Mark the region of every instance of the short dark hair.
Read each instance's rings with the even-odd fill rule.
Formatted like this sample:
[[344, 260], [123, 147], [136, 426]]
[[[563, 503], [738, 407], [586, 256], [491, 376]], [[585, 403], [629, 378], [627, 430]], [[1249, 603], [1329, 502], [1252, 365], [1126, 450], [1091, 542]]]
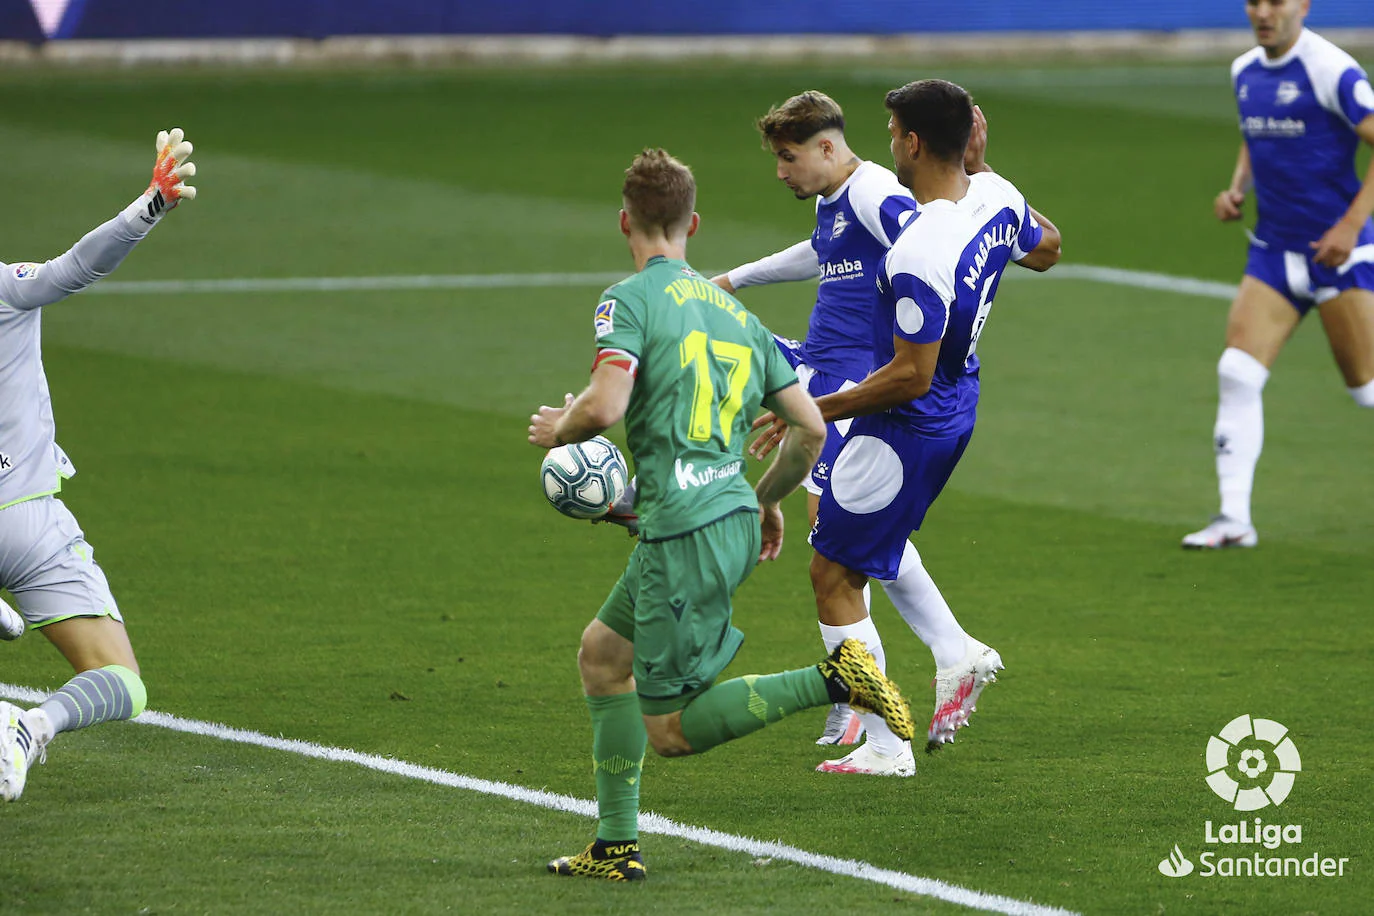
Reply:
[[804, 143], [825, 129], [843, 130], [845, 122], [841, 107], [827, 95], [815, 90], [809, 90], [785, 100], [781, 105], [772, 107], [767, 114], [757, 120], [756, 126], [762, 135], [766, 147], [774, 143]]
[[929, 79], [911, 82], [886, 94], [885, 104], [903, 131], [914, 133], [920, 138], [921, 142], [936, 158], [946, 161], [962, 161], [973, 126], [973, 107], [971, 95], [961, 87], [945, 80]]
[[687, 225], [695, 208], [696, 186], [691, 169], [661, 148], [643, 150], [626, 171], [622, 192], [626, 209], [633, 224], [640, 229], [660, 229], [668, 234]]

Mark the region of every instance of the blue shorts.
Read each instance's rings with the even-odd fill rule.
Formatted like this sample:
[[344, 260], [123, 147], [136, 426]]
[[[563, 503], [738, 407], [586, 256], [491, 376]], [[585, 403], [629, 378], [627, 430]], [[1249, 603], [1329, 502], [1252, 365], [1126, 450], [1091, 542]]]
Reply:
[[1305, 315], [1314, 304], [1319, 305], [1352, 288], [1374, 291], [1374, 229], [1367, 225], [1358, 237], [1357, 246], [1345, 263], [1340, 268], [1331, 268], [1314, 262], [1311, 251], [1288, 251], [1251, 242], [1244, 274], [1256, 278], [1284, 295], [1300, 315]]
[[941, 438], [925, 435], [885, 413], [855, 418], [830, 477], [830, 485], [821, 496], [817, 522], [810, 539], [813, 549], [829, 560], [881, 580], [896, 579], [909, 535], [920, 527], [927, 512], [951, 476], [972, 435], [972, 429], [960, 436]]
[[[781, 352], [797, 373], [801, 386], [814, 398], [855, 387], [859, 382], [844, 377], [817, 370], [806, 364], [800, 350], [802, 342], [773, 335]], [[840, 452], [853, 420], [845, 419], [832, 423], [827, 423], [827, 437], [820, 456], [815, 466], [801, 484], [808, 492], [820, 496], [828, 486], [831, 471]]]

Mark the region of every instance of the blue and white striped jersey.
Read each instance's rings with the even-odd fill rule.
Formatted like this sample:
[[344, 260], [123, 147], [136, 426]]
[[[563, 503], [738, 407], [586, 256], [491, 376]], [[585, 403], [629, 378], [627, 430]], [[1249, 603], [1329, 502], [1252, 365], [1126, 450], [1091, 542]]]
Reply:
[[1343, 216], [1362, 185], [1354, 166], [1359, 139], [1353, 127], [1374, 112], [1374, 92], [1364, 71], [1350, 55], [1319, 35], [1304, 29], [1294, 47], [1280, 59], [1270, 60], [1259, 46], [1236, 59], [1232, 65], [1232, 82], [1238, 105], [1240, 126], [1250, 157], [1258, 208], [1255, 236], [1263, 245], [1304, 252]]
[[1010, 262], [1023, 258], [1040, 243], [1044, 231], [1033, 217], [1024, 196], [1007, 180], [989, 171], [970, 176], [967, 194], [957, 202], [939, 199], [923, 204], [898, 237], [882, 265], [878, 279], [879, 296], [873, 324], [875, 367], [889, 363], [895, 354], [894, 336], [916, 343], [942, 342], [931, 388], [926, 394], [889, 412], [908, 418], [914, 429], [936, 436], [957, 436], [969, 430], [974, 424], [979, 387], [976, 345], [989, 314], [1001, 278]]
[[820, 269], [820, 283], [802, 351], [807, 366], [847, 379], [862, 380], [874, 367], [871, 334], [874, 304], [874, 283], [882, 260], [917, 206], [914, 200], [889, 169], [865, 160], [834, 195], [817, 200], [816, 225], [811, 241]]

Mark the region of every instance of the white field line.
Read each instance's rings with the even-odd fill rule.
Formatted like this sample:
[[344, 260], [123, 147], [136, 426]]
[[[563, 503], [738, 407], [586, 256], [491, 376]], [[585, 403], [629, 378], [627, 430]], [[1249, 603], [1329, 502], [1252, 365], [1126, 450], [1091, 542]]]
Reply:
[[[756, 840], [706, 828], [680, 824], [650, 812], [641, 812], [638, 825], [643, 833], [670, 836], [759, 858], [771, 858], [830, 873], [883, 885], [905, 892], [934, 898], [985, 912], [1019, 916], [1076, 916], [1071, 911], [972, 890], [933, 879], [881, 868], [860, 861], [820, 855], [778, 842]], [[133, 723], [342, 763], [348, 763], [384, 773], [503, 798], [589, 817], [598, 816], [594, 801], [472, 777], [384, 757], [297, 740], [280, 738], [210, 722], [187, 719], [155, 711], [145, 711]], [[31, 688], [0, 682], [0, 696], [28, 703], [41, 703], [47, 695]]]
[[[87, 294], [132, 295], [380, 291], [608, 286], [624, 278], [628, 272], [604, 272], [405, 275], [383, 276], [202, 279], [128, 281], [108, 280], [88, 288]], [[1157, 273], [1068, 263], [1043, 274], [1024, 271], [1008, 271], [1007, 278], [1086, 280], [1100, 283], [1199, 296], [1230, 301], [1235, 293], [1236, 285]]]

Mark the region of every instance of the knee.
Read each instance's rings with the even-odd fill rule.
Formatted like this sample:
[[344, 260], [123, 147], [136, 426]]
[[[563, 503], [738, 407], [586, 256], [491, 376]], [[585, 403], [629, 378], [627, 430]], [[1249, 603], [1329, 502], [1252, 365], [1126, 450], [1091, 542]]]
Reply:
[[623, 679], [631, 674], [629, 670], [622, 670], [616, 663], [614, 657], [603, 652], [595, 645], [590, 646], [584, 641], [579, 649], [577, 657], [579, 671], [585, 683], [601, 683]]
[[837, 586], [839, 578], [836, 574], [838, 566], [817, 553], [812, 558], [809, 569], [810, 579], [814, 594], [818, 602], [822, 603], [827, 599]]
[[589, 693], [598, 694], [608, 692], [613, 688], [617, 688], [632, 676], [632, 648], [629, 642], [595, 619], [584, 631], [577, 656], [579, 670], [584, 686]]
[[646, 717], [645, 722], [646, 730], [650, 745], [656, 754], [662, 757], [677, 757], [690, 755], [694, 752], [681, 730], [681, 714], [677, 713], [670, 716], [662, 716]]
[[1217, 367], [1219, 382], [1223, 390], [1249, 390], [1258, 392], [1263, 389], [1269, 375], [1269, 371], [1260, 360], [1245, 351], [1235, 347], [1228, 347], [1222, 354]]
[[665, 758], [687, 756], [693, 754], [693, 749], [686, 743], [685, 739], [661, 738], [655, 738], [651, 737], [650, 742], [656, 754]]

